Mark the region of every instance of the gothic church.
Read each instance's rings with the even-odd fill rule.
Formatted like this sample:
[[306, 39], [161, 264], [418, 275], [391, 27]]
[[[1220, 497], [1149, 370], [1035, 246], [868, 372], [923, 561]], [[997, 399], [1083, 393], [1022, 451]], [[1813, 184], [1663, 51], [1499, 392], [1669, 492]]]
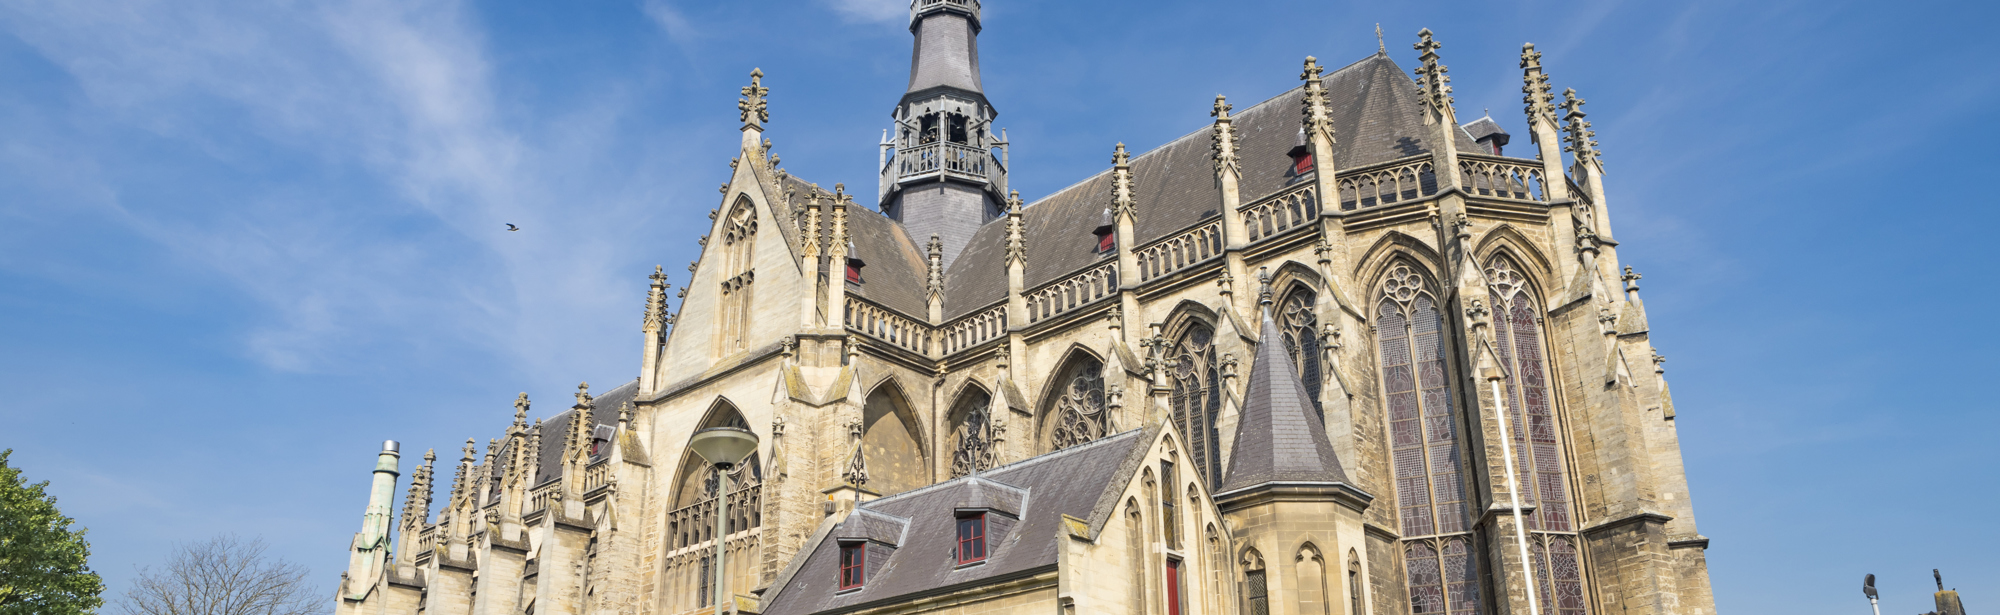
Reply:
[[[1714, 606], [1677, 440], [1676, 415], [1631, 267], [1620, 267], [1595, 134], [1573, 89], [1556, 94], [1532, 44], [1520, 54], [1528, 145], [1507, 156], [1510, 136], [1488, 117], [1461, 124], [1433, 33], [1418, 32], [1414, 72], [1383, 51], [1330, 70], [1308, 57], [1294, 87], [1241, 110], [1218, 95], [1211, 124], [1146, 153], [1108, 146], [1112, 166], [1032, 202], [1009, 188], [1008, 142], [979, 80], [979, 0], [912, 0], [912, 74], [878, 150], [880, 177], [872, 195], [788, 175], [766, 137], [771, 92], [755, 70], [739, 102], [743, 138], [688, 283], [676, 293], [656, 268], [641, 323], [638, 377], [596, 394], [580, 385], [573, 404], [544, 420], [522, 394], [498, 438], [466, 441], [441, 495], [434, 452], [413, 468], [397, 515], [399, 453], [392, 441], [378, 457], [372, 494], [336, 599], [341, 615], [676, 615], [721, 609], [769, 615], [983, 613], [1182, 615], [1516, 615], [1713, 614]], [[719, 474], [687, 446], [695, 431], [727, 425], [753, 431], [760, 443], [747, 460]]]

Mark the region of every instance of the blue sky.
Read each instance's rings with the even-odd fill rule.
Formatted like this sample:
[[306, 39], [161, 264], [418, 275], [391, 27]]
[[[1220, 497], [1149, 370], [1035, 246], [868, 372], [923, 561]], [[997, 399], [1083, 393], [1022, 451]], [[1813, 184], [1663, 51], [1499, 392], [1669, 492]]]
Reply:
[[[227, 532], [260, 535], [331, 588], [364, 505], [372, 451], [383, 438], [444, 452], [506, 425], [515, 392], [528, 391], [552, 415], [580, 379], [611, 386], [636, 375], [645, 275], [659, 263], [680, 283], [737, 142], [734, 96], [753, 66], [768, 74], [775, 148], [792, 173], [820, 183], [873, 186], [874, 144], [906, 82], [910, 39], [898, 0], [794, 0], [789, 2], [340, 0], [300, 2], [0, 0], [0, 445], [91, 531], [95, 564], [116, 592], [176, 542]], [[1866, 613], [1857, 581], [1877, 572], [1889, 612], [1929, 611], [1930, 568], [1941, 568], [1974, 609], [2000, 606], [2000, 533], [1989, 518], [2000, 497], [1991, 368], [2000, 345], [1982, 307], [1995, 301], [1994, 174], [2000, 41], [1964, 26], [1994, 21], [1985, 3], [1776, 1], [1427, 3], [988, 0], [981, 48], [986, 89], [1013, 141], [1014, 185], [1032, 200], [1103, 168], [1116, 141], [1144, 150], [1201, 127], [1217, 92], [1243, 107], [1293, 87], [1304, 55], [1338, 67], [1375, 51], [1378, 22], [1397, 61], [1413, 69], [1415, 31], [1436, 30], [1464, 119], [1485, 110], [1521, 136], [1518, 45], [1535, 41], [1557, 88], [1575, 87], [1588, 101], [1604, 153], [1621, 257], [1645, 275], [1643, 293], [1676, 396], [1684, 451], [1719, 607], [1730, 612]]]

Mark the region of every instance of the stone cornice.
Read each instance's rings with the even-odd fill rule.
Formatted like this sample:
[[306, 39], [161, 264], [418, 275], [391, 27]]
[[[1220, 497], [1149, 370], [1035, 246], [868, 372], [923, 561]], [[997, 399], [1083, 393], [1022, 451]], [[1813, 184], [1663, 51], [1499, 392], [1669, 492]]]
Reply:
[[1274, 481], [1216, 494], [1212, 497], [1222, 512], [1227, 513], [1262, 504], [1278, 502], [1319, 502], [1331, 500], [1357, 512], [1365, 511], [1375, 497], [1344, 482], [1288, 482]]

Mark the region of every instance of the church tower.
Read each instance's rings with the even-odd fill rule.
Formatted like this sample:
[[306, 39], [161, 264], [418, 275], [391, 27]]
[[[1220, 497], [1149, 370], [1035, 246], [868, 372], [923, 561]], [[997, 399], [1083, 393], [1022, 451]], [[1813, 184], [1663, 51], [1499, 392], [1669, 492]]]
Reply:
[[880, 205], [885, 215], [901, 223], [910, 236], [919, 242], [936, 235], [943, 245], [943, 264], [948, 268], [981, 225], [1000, 216], [1006, 188], [1006, 141], [991, 127], [997, 112], [985, 98], [981, 87], [976, 36], [980, 29], [979, 0], [918, 0], [912, 3], [910, 28], [915, 38], [908, 89], [891, 114], [894, 127], [887, 132], [881, 147]]

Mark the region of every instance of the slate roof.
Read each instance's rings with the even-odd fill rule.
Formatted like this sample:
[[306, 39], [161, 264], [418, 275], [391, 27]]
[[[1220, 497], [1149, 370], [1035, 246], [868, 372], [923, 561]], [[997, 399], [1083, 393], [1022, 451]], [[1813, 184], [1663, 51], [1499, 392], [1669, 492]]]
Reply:
[[[927, 257], [902, 226], [880, 213], [857, 203], [847, 207], [849, 238], [854, 247], [849, 256], [863, 261], [863, 284], [849, 284], [847, 292], [921, 320], [927, 318], [929, 307], [925, 296], [928, 271]], [[834, 193], [795, 176], [787, 175], [783, 188], [794, 192], [788, 206], [801, 213], [809, 196], [816, 193], [820, 198], [820, 231], [817, 238], [821, 255], [820, 270], [833, 275], [844, 275], [844, 269], [833, 269], [827, 259], [832, 221], [831, 205]], [[794, 236], [802, 224], [793, 218], [789, 232]], [[790, 212], [778, 211], [775, 215], [783, 220]]]
[[[1387, 55], [1379, 53], [1325, 75], [1336, 139], [1333, 156], [1336, 168], [1354, 168], [1432, 151], [1414, 80]], [[1221, 200], [1210, 157], [1211, 128], [1206, 126], [1130, 160], [1138, 209], [1135, 240], [1142, 245], [1216, 215]], [[1025, 283], [1031, 289], [1109, 257], [1095, 253], [1094, 231], [1111, 199], [1109, 169], [1032, 203], [1023, 212], [1029, 255]], [[1302, 85], [1242, 110], [1232, 118], [1240, 143], [1243, 171], [1238, 191], [1244, 203], [1274, 193], [1296, 182], [1288, 152], [1297, 143]], [[954, 318], [1005, 299], [1007, 288], [1004, 262], [1005, 224], [989, 223], [981, 227], [947, 271], [944, 317]], [[1462, 151], [1486, 151], [1461, 129], [1455, 146]]]
[[1216, 490], [1219, 497], [1234, 491], [1272, 482], [1347, 482], [1347, 478], [1320, 420], [1313, 408], [1306, 388], [1295, 373], [1267, 306], [1263, 311], [1259, 340], [1249, 381], [1245, 390], [1238, 428], [1225, 478]]
[[[801, 615], [891, 602], [921, 593], [928, 593], [1020, 574], [1031, 574], [1055, 565], [1060, 540], [1065, 534], [1063, 515], [1095, 521], [1108, 515], [1158, 428], [1126, 432], [959, 479], [860, 504], [856, 511], [794, 561], [763, 599], [765, 615]], [[838, 538], [892, 536], [896, 548], [858, 591], [837, 593]], [[1000, 536], [994, 530], [1010, 520], [988, 516], [988, 559], [981, 564], [957, 568], [954, 556], [956, 544], [955, 511], [961, 508], [990, 508], [1016, 517]]]
[[1466, 124], [1461, 127], [1468, 135], [1476, 141], [1494, 135], [1499, 135], [1503, 141], [1510, 135], [1503, 129], [1489, 116], [1485, 116]]
[[[532, 484], [537, 487], [560, 478], [562, 451], [575, 411], [573, 406], [543, 421], [541, 428], [545, 430], [538, 456], [536, 477]], [[610, 435], [605, 428], [615, 428], [620, 407], [632, 401], [636, 395], [638, 383], [637, 378], [594, 397], [591, 418], [593, 422], [593, 434], [601, 437]], [[497, 496], [501, 487], [499, 483], [504, 470], [504, 461], [511, 452], [512, 444], [501, 447], [493, 467], [487, 469], [493, 478], [489, 494]], [[607, 445], [590, 459], [593, 463], [603, 458], [612, 449]], [[531, 426], [527, 432], [531, 438], [537, 428]]]

